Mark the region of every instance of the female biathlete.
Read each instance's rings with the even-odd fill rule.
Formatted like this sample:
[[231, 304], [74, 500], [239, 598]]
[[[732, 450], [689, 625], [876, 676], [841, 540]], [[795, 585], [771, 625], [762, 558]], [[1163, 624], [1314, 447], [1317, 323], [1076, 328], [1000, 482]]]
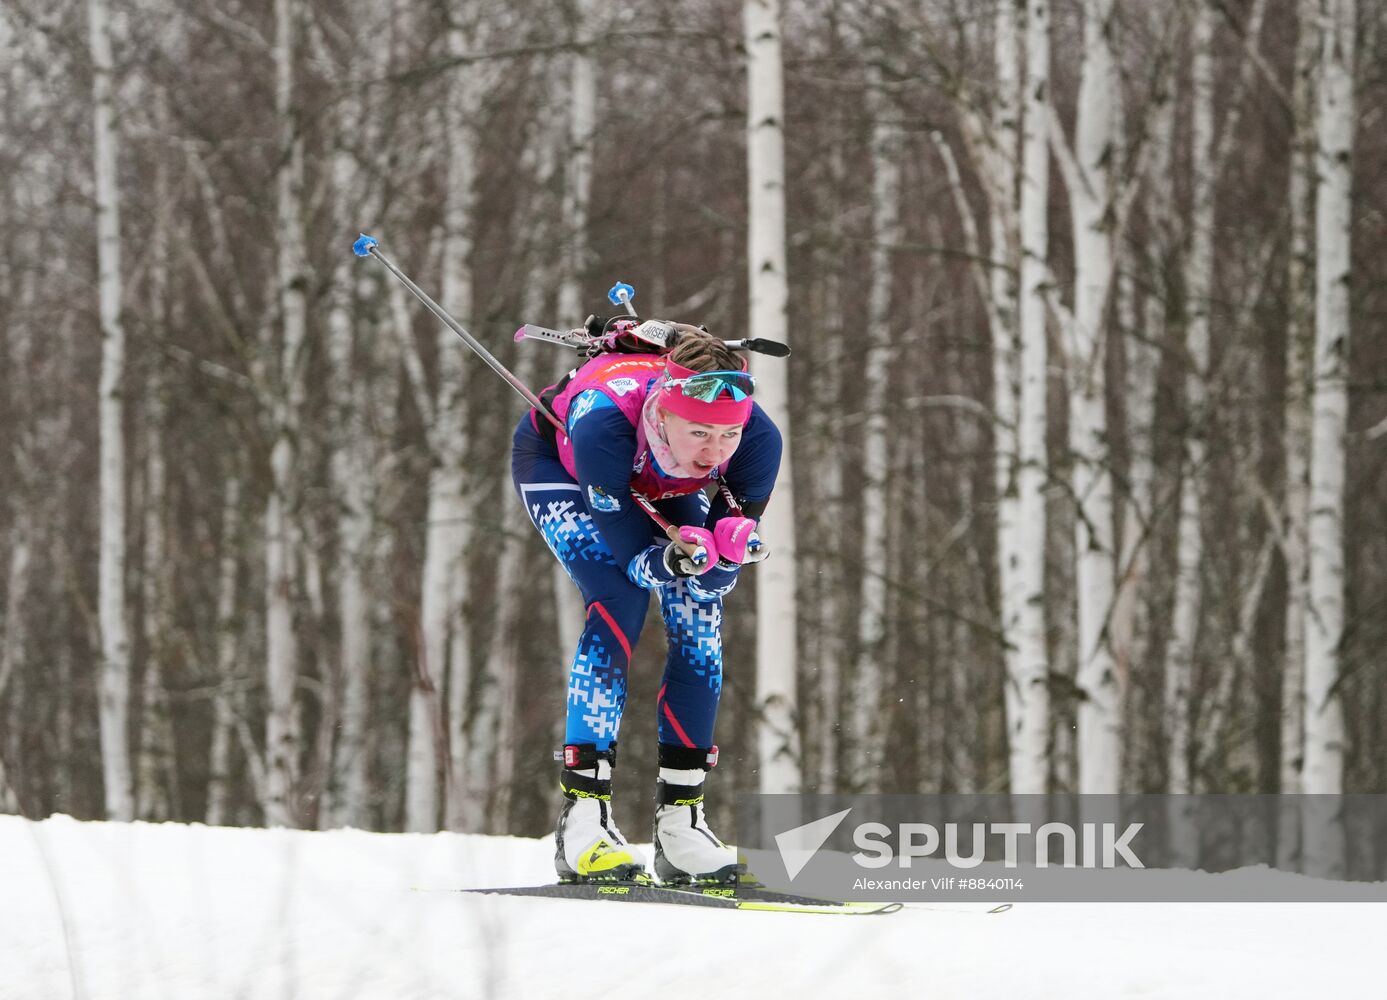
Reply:
[[[569, 672], [555, 862], [561, 881], [627, 879], [643, 875], [644, 865], [618, 828], [612, 813], [612, 779], [630, 661], [654, 590], [659, 599], [669, 643], [657, 700], [658, 770], [654, 832], [655, 873], [664, 883], [719, 882], [736, 878], [736, 857], [708, 828], [703, 811], [703, 781], [718, 758], [712, 735], [722, 685], [721, 601], [735, 587], [741, 567], [765, 556], [755, 529], [773, 490], [783, 448], [779, 430], [752, 399], [755, 384], [742, 355], [698, 328], [677, 325], [669, 353], [606, 353], [593, 358], [541, 396], [567, 434], [532, 409], [513, 434], [513, 481], [526, 512], [582, 594], [587, 617]], [[669, 541], [632, 495], [644, 496], [678, 531], [684, 547]], [[697, 563], [687, 551], [701, 545], [708, 557]]]

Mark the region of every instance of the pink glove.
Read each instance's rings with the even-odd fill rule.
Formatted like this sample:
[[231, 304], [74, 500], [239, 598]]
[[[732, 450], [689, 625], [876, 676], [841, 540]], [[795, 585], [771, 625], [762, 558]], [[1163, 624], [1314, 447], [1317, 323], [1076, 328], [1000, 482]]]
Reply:
[[702, 575], [712, 569], [718, 563], [718, 551], [714, 533], [706, 529], [683, 525], [679, 530], [680, 540], [684, 543], [702, 547], [705, 557], [697, 563], [678, 546], [671, 542], [666, 548], [664, 557], [666, 565], [671, 571], [680, 576]]
[[759, 561], [755, 557], [756, 551], [761, 547], [754, 520], [743, 517], [726, 517], [717, 522], [713, 533], [717, 553], [721, 558], [733, 563], [740, 564], [748, 561], [748, 548], [754, 557], [749, 561]]

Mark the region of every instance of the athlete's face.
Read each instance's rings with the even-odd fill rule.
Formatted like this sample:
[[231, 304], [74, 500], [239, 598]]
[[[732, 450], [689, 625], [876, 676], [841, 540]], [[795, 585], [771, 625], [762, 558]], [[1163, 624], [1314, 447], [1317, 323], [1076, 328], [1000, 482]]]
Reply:
[[701, 475], [707, 475], [715, 468], [730, 459], [740, 443], [743, 429], [742, 424], [710, 424], [691, 421], [662, 409], [662, 420], [667, 441], [676, 461], [682, 466], [695, 469]]

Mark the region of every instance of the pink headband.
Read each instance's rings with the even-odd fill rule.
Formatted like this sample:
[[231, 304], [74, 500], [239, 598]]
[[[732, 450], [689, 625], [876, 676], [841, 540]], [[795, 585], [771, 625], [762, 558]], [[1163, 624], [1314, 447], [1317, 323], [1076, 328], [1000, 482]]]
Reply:
[[[660, 403], [665, 410], [692, 422], [745, 425], [752, 415], [752, 398], [748, 396], [739, 401], [732, 399], [729, 393], [720, 393], [711, 403], [685, 396], [679, 386], [665, 385], [662, 378], [660, 389]], [[666, 359], [666, 371], [669, 378], [681, 379], [697, 376], [699, 372], [686, 368]], [[742, 368], [746, 370], [746, 363], [743, 358]]]

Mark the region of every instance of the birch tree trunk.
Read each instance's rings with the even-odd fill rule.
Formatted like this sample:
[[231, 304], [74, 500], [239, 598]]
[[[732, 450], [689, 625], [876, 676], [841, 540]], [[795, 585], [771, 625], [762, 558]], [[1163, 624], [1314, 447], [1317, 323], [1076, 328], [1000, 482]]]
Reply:
[[[1045, 726], [1048, 708], [1027, 700], [1028, 692], [1012, 685], [1026, 670], [1015, 636], [1028, 600], [1025, 547], [1036, 544], [1023, 520], [1020, 489], [1021, 338], [1020, 315], [1021, 246], [1020, 219], [1020, 168], [1023, 77], [1020, 71], [1024, 1], [996, 4], [993, 35], [995, 80], [990, 119], [986, 126], [963, 109], [961, 118], [980, 163], [989, 205], [989, 270], [979, 288], [987, 303], [992, 375], [992, 474], [995, 496], [998, 621], [1006, 688], [1004, 701], [1009, 742], [1008, 770], [1014, 791], [1036, 787], [1032, 776], [1023, 783], [1017, 763], [1023, 758], [1012, 727]], [[977, 244], [976, 229], [954, 159], [946, 144], [936, 138], [953, 189], [968, 247]], [[950, 644], [962, 670], [957, 689], [962, 702], [971, 704], [976, 686], [967, 674], [967, 630], [951, 630]], [[961, 789], [975, 788], [981, 763], [970, 759], [958, 775]], [[1022, 716], [1026, 710], [1039, 710], [1029, 724]], [[946, 767], [940, 762], [941, 781]]]
[[863, 446], [864, 476], [860, 492], [863, 523], [861, 604], [858, 624], [857, 661], [854, 669], [852, 786], [866, 792], [879, 791], [886, 747], [887, 721], [883, 716], [886, 669], [887, 575], [890, 565], [887, 526], [887, 483], [891, 473], [888, 440], [888, 389], [893, 352], [891, 323], [894, 250], [900, 241], [901, 135], [899, 126], [885, 119], [889, 112], [880, 89], [880, 72], [872, 73], [873, 135], [872, 140], [873, 186], [872, 190], [873, 230], [867, 310], [866, 417]]
[[569, 144], [564, 156], [564, 180], [561, 210], [563, 230], [558, 309], [563, 322], [580, 322], [583, 318], [582, 281], [586, 271], [589, 253], [587, 228], [593, 169], [593, 140], [596, 124], [596, 77], [595, 56], [589, 44], [594, 20], [593, 0], [571, 0], [569, 5], [570, 27], [575, 47], [571, 56], [568, 96], [568, 128]]
[[[594, 0], [572, 0], [569, 11], [575, 48], [570, 58], [568, 117], [568, 144], [563, 156], [564, 174], [561, 208], [563, 250], [559, 268], [558, 315], [562, 324], [580, 324], [588, 312], [583, 305], [582, 282], [588, 266], [588, 219], [594, 158], [593, 141], [596, 125], [597, 101], [595, 55], [587, 41], [594, 30]], [[549, 569], [557, 608], [559, 672], [566, 685], [573, 651], [585, 627], [586, 610], [581, 596], [562, 564], [555, 562]], [[558, 736], [562, 741], [562, 719]]]
[[1207, 382], [1210, 372], [1210, 306], [1213, 272], [1213, 231], [1215, 204], [1213, 92], [1214, 88], [1213, 41], [1213, 9], [1201, 3], [1194, 14], [1192, 69], [1193, 131], [1191, 161], [1192, 188], [1189, 254], [1185, 271], [1188, 369], [1183, 380], [1187, 429], [1185, 434], [1177, 535], [1175, 604], [1167, 657], [1164, 693], [1167, 741], [1167, 791], [1175, 795], [1192, 791], [1190, 697], [1202, 599], [1203, 504], [1208, 428]]
[[[13, 488], [9, 502], [10, 523], [8, 532], [9, 554], [6, 569], [3, 627], [0, 631], [0, 727], [17, 734], [18, 728], [9, 721], [18, 717], [20, 706], [18, 697], [6, 700], [5, 696], [13, 678], [23, 669], [29, 642], [27, 610], [31, 579], [31, 570], [37, 526], [32, 513], [31, 492], [32, 480], [28, 472], [31, 461], [21, 441], [29, 435], [22, 432], [14, 435], [13, 456], [20, 473], [18, 488]], [[0, 813], [16, 813], [20, 811], [18, 797], [6, 772], [5, 759], [14, 759], [13, 747], [0, 744]], [[12, 371], [23, 371], [27, 369], [30, 338], [26, 324], [20, 323], [10, 329], [15, 354], [3, 358]]]
[[1014, 600], [1006, 609], [1014, 616], [1002, 624], [1008, 647], [1006, 704], [1009, 738], [1010, 791], [1014, 794], [1046, 792], [1048, 772], [1048, 702], [1044, 580], [1046, 449], [1046, 380], [1048, 355], [1045, 296], [1048, 279], [1048, 228], [1047, 221], [1049, 165], [1047, 98], [1050, 59], [1048, 0], [1029, 0], [1027, 5], [1024, 107], [1019, 205], [1020, 251], [1020, 345], [1018, 367], [1020, 386], [1017, 413], [1016, 550], [1002, 554], [1010, 562]]
[[27, 503], [19, 502], [11, 512], [12, 519], [8, 534], [9, 554], [6, 576], [4, 627], [0, 634], [0, 699], [4, 696], [10, 680], [24, 661], [27, 638], [26, 601], [29, 593], [30, 575], [34, 544], [35, 524]]
[[422, 600], [418, 660], [410, 698], [405, 831], [410, 832], [434, 832], [439, 828], [439, 770], [451, 767], [440, 698], [449, 667], [451, 627], [456, 623], [460, 590], [455, 584], [464, 543], [461, 470], [455, 467], [450, 473], [437, 466], [430, 475], [426, 550], [422, 582]]
[[[510, 449], [500, 450], [496, 481], [504, 484], [501, 505], [501, 526], [495, 573], [496, 623], [488, 654], [472, 688], [473, 709], [467, 759], [463, 762], [464, 785], [475, 808], [474, 831], [495, 834], [509, 833], [510, 809], [520, 777], [517, 771], [518, 690], [524, 668], [518, 656], [525, 625], [528, 589], [525, 584], [531, 526], [523, 507], [510, 495]], [[521, 316], [545, 315], [547, 294], [556, 264], [541, 255], [552, 242], [551, 223], [556, 214], [548, 196], [555, 160], [548, 101], [541, 99], [535, 138], [525, 146], [519, 163], [533, 193], [521, 198], [516, 214], [515, 232], [523, 234], [528, 265], [521, 305]], [[538, 346], [520, 344], [513, 370], [523, 385], [535, 386], [543, 356]]]
[[[19, 798], [6, 771], [5, 760], [18, 759], [20, 702], [16, 696], [5, 698], [13, 680], [23, 672], [30, 645], [28, 605], [33, 579], [33, 554], [42, 547], [34, 499], [36, 434], [33, 428], [35, 387], [33, 379], [18, 374], [33, 372], [34, 328], [27, 319], [12, 319], [0, 344], [0, 361], [8, 375], [6, 389], [12, 412], [23, 417], [10, 427], [6, 446], [16, 475], [3, 504], [9, 519], [5, 535], [9, 550], [5, 571], [3, 626], [0, 630], [0, 727], [7, 733], [0, 745], [0, 813], [19, 813]], [[18, 316], [29, 316], [38, 272], [31, 271], [22, 278], [12, 271], [8, 279], [12, 290], [7, 298]], [[0, 135], [7, 135], [10, 115], [0, 111]], [[8, 152], [4, 140], [0, 138], [0, 151]]]
[[[1305, 627], [1305, 748], [1303, 786], [1306, 793], [1339, 794], [1343, 791], [1345, 737], [1342, 697], [1337, 687], [1342, 671], [1345, 585], [1344, 552], [1344, 500], [1349, 361], [1351, 251], [1351, 173], [1354, 133], [1355, 0], [1320, 0], [1321, 43], [1317, 135], [1318, 188], [1316, 194], [1316, 292], [1310, 481], [1308, 612]], [[1311, 858], [1317, 846], [1307, 839], [1305, 855], [1316, 871], [1325, 871], [1327, 858]]]
[[[172, 611], [172, 565], [167, 538], [167, 472], [164, 450], [168, 387], [162, 365], [153, 365], [141, 400], [145, 417], [144, 559], [141, 579], [146, 661], [144, 667], [142, 717], [140, 727], [136, 815], [145, 820], [163, 821], [178, 813], [173, 725], [164, 674], [175, 628]], [[150, 255], [150, 312], [153, 338], [162, 346], [168, 335], [169, 215], [172, 204], [167, 164], [162, 157], [156, 167], [154, 187], [157, 206]], [[167, 116], [161, 107], [157, 118], [166, 127]]]
[[[1151, 152], [1145, 189], [1146, 213], [1153, 223], [1147, 256], [1152, 262], [1154, 288], [1141, 303], [1139, 320], [1136, 301], [1126, 296], [1122, 304], [1131, 310], [1125, 323], [1123, 408], [1129, 456], [1127, 472], [1128, 492], [1124, 499], [1117, 591], [1109, 630], [1118, 677], [1126, 679], [1143, 664], [1149, 644], [1147, 607], [1152, 533], [1156, 514], [1155, 434], [1157, 382], [1168, 325], [1167, 304], [1171, 297], [1166, 280], [1169, 259], [1175, 248], [1171, 232], [1175, 211], [1174, 172], [1174, 103], [1167, 89], [1162, 88], [1151, 111], [1148, 142]], [[1132, 713], [1128, 760], [1143, 758], [1151, 720]], [[1159, 732], [1159, 712], [1156, 717], [1154, 729]]]
[[1105, 315], [1114, 269], [1113, 213], [1110, 172], [1116, 153], [1114, 146], [1114, 101], [1120, 98], [1110, 43], [1114, 0], [1085, 0], [1084, 49], [1074, 154], [1079, 176], [1070, 185], [1071, 216], [1075, 254], [1074, 335], [1070, 359], [1070, 447], [1073, 464], [1073, 490], [1078, 509], [1075, 524], [1078, 669], [1078, 789], [1080, 793], [1113, 794], [1119, 791], [1121, 743], [1121, 694], [1106, 623], [1116, 594], [1115, 527], [1111, 445], [1107, 419], [1106, 347], [1108, 333]]
[[[340, 730], [333, 759], [334, 779], [330, 785], [332, 808], [327, 811], [326, 825], [362, 828], [369, 827], [368, 739], [372, 628], [367, 578], [372, 527], [370, 456], [366, 412], [369, 404], [363, 381], [374, 374], [373, 365], [355, 366], [354, 294], [356, 275], [354, 258], [342, 254], [334, 271], [328, 322], [331, 399], [337, 415], [329, 470], [338, 502], [337, 521], [340, 546], [337, 580], [341, 698]], [[359, 175], [355, 153], [344, 145], [333, 154], [332, 170], [338, 218], [351, 215], [360, 196]], [[361, 97], [350, 93], [341, 100], [339, 126], [343, 135], [356, 135], [362, 123]], [[369, 336], [360, 353], [370, 356], [374, 337]]]
[[[4, 447], [16, 472], [7, 495], [0, 499], [0, 507], [8, 516], [5, 539], [9, 547], [5, 570], [3, 615], [0, 619], [0, 726], [12, 735], [16, 729], [11, 720], [18, 715], [16, 702], [5, 700], [5, 692], [24, 655], [27, 643], [24, 614], [29, 583], [34, 524], [29, 497], [31, 479], [25, 445], [30, 436], [28, 419], [11, 421]], [[34, 283], [33, 276], [23, 279], [11, 269], [0, 288], [12, 313], [5, 337], [0, 342], [0, 364], [9, 375], [3, 381], [7, 399], [15, 414], [32, 414], [32, 406], [28, 404], [30, 380], [17, 378], [14, 373], [27, 372], [33, 338], [30, 323], [15, 316], [26, 314]], [[7, 74], [0, 74], [0, 157], [9, 154], [13, 120], [17, 118], [11, 97], [20, 84], [18, 65], [12, 65]], [[10, 739], [0, 739], [0, 814], [19, 812], [18, 797], [8, 778], [4, 761], [11, 755]], [[11, 230], [18, 185], [11, 182], [0, 187], [0, 224]]]
[[118, 175], [118, 138], [115, 120], [110, 14], [108, 0], [87, 0], [93, 80], [99, 316], [102, 335], [99, 417], [100, 431], [99, 501], [100, 505], [99, 612], [102, 654], [99, 690], [99, 715], [106, 814], [109, 819], [127, 821], [134, 818], [133, 778], [129, 743], [130, 643], [125, 591], [126, 533], [124, 406], [125, 333], [122, 322], [122, 285]]
[[231, 821], [231, 754], [241, 696], [241, 680], [237, 668], [239, 644], [237, 621], [237, 593], [240, 486], [239, 480], [233, 476], [226, 482], [221, 521], [221, 553], [218, 564], [215, 620], [216, 624], [215, 647], [217, 684], [213, 698], [213, 725], [209, 753], [206, 822], [214, 827]]
[[297, 826], [297, 792], [301, 735], [296, 699], [299, 652], [293, 623], [293, 599], [298, 561], [294, 520], [297, 515], [297, 434], [304, 393], [301, 360], [307, 325], [305, 234], [303, 215], [303, 148], [294, 93], [293, 72], [301, 14], [298, 0], [276, 0], [276, 114], [279, 125], [282, 157], [277, 175], [278, 290], [282, 327], [282, 344], [274, 404], [274, 442], [270, 459], [272, 484], [265, 515], [266, 557], [266, 627], [267, 685], [265, 823], [270, 826]]
[[[821, 473], [813, 479], [818, 496], [813, 506], [817, 532], [828, 534], [842, 502], [844, 423], [840, 406], [844, 349], [843, 304], [845, 241], [840, 230], [825, 241], [820, 266], [825, 272], [815, 291], [821, 298], [813, 313], [824, 321], [823, 360], [810, 373], [813, 398], [831, 401], [827, 405], [816, 407], [808, 419], [807, 438], [814, 443], [814, 460]], [[845, 668], [846, 630], [841, 627], [843, 608], [849, 596], [838, 583], [840, 556], [828, 546], [808, 553], [820, 595], [813, 606], [819, 619], [811, 631], [816, 640], [814, 667], [815, 697], [806, 700], [805, 711], [815, 713], [805, 731], [811, 734], [805, 757], [806, 775], [811, 775], [820, 794], [844, 789], [839, 776], [842, 722], [840, 707]], [[831, 191], [829, 212], [836, 216], [845, 211], [846, 166], [843, 142], [835, 142], [826, 153], [826, 171]]]
[[1282, 678], [1280, 792], [1299, 793], [1304, 746], [1305, 702], [1305, 633], [1308, 607], [1308, 527], [1310, 511], [1311, 397], [1315, 328], [1314, 201], [1317, 179], [1315, 93], [1320, 34], [1317, 0], [1299, 0], [1297, 7], [1298, 31], [1295, 53], [1293, 92], [1294, 133], [1289, 183], [1290, 245], [1287, 280], [1288, 303], [1284, 443], [1286, 469], [1283, 552], [1286, 576], [1285, 655]]
[[[492, 833], [510, 833], [511, 806], [530, 767], [517, 771], [520, 719], [519, 686], [526, 673], [519, 654], [535, 596], [533, 529], [523, 505], [511, 492], [511, 458], [509, 448], [504, 448], [496, 471], [502, 485], [502, 540], [497, 573], [497, 627], [490, 661], [495, 683], [497, 715], [491, 764], [493, 784], [486, 830]], [[533, 129], [521, 158], [527, 187], [515, 215], [515, 230], [522, 235], [525, 257], [521, 317], [542, 316], [553, 304], [550, 298], [556, 275], [565, 269], [549, 250], [563, 220], [554, 183], [558, 171], [566, 168], [558, 138], [572, 117], [560, 113], [557, 86], [545, 84], [539, 92]], [[514, 371], [523, 385], [539, 386], [544, 363], [551, 356], [539, 345], [521, 343]], [[576, 642], [581, 626], [568, 639]]]
[[[509, 833], [510, 810], [521, 775], [517, 770], [518, 688], [524, 669], [519, 653], [521, 637], [525, 631], [533, 581], [526, 581], [527, 571], [533, 567], [528, 555], [533, 551], [532, 528], [522, 505], [511, 494], [503, 498], [501, 551], [498, 557], [496, 631], [491, 660], [496, 716], [490, 767], [493, 780], [485, 832]], [[523, 316], [543, 315], [544, 291], [548, 286], [549, 262], [540, 261], [528, 281]], [[540, 367], [540, 345], [520, 345], [521, 359], [515, 372], [524, 384], [533, 386]], [[504, 450], [498, 472], [508, 491], [510, 479], [510, 450]]]
[[327, 622], [326, 584], [322, 558], [324, 528], [309, 505], [301, 502], [299, 506], [301, 514], [296, 520], [297, 536], [294, 543], [300, 559], [301, 570], [298, 577], [303, 589], [302, 610], [307, 612], [300, 627], [307, 636], [301, 654], [304, 659], [320, 666], [314, 677], [319, 686], [314, 698], [319, 711], [309, 739], [305, 739], [302, 765], [304, 777], [296, 796], [301, 805], [299, 820], [309, 829], [319, 829], [333, 809], [332, 766], [334, 738], [339, 728], [341, 688], [339, 666], [332, 658], [334, 653]]
[[[996, 493], [996, 538], [1000, 627], [1008, 688], [1006, 700], [1009, 732], [1023, 703], [1011, 694], [1011, 681], [1023, 673], [1018, 649], [1012, 640], [1026, 601], [1024, 577], [1018, 572], [1026, 539], [1020, 512], [1018, 443], [1020, 392], [1020, 329], [1018, 323], [1020, 258], [1016, 226], [1021, 113], [1020, 40], [1020, 8], [1015, 2], [997, 3], [994, 36], [996, 86], [990, 127], [995, 138], [991, 172], [996, 179], [989, 218], [991, 266], [988, 283], [992, 372], [994, 481]], [[1014, 788], [1019, 776], [1015, 767], [1010, 768]]]
[[[762, 409], [776, 423], [786, 443], [773, 500], [761, 522], [761, 534], [772, 548], [773, 558], [757, 566], [757, 700], [760, 713], [758, 743], [760, 792], [796, 792], [801, 782], [797, 700], [797, 622], [795, 510], [786, 363], [773, 361], [758, 373], [757, 399]], [[784, 143], [784, 111], [779, 0], [743, 0], [744, 33], [748, 67], [748, 258], [749, 330], [754, 336], [788, 341], [788, 287], [786, 261]]]
[[[439, 471], [435, 466], [430, 472], [425, 534], [425, 557], [422, 571], [420, 619], [414, 641], [405, 754], [404, 825], [406, 832], [437, 832], [439, 808], [439, 772], [446, 755], [439, 691], [445, 670], [447, 593], [446, 564], [441, 561], [437, 532], [450, 522], [434, 520], [439, 516], [434, 490], [447, 497], [438, 480]], [[406, 379], [424, 422], [432, 457], [434, 450], [433, 436], [439, 431], [434, 398], [429, 392], [415, 339], [405, 288], [394, 281], [386, 286]]]
[[[447, 327], [438, 327], [438, 384], [431, 437], [435, 464], [430, 477], [423, 603], [425, 666], [437, 684], [445, 678], [448, 701], [446, 826], [452, 830], [478, 830], [481, 806], [467, 786], [463, 768], [468, 756], [468, 696], [472, 685], [471, 632], [464, 611], [468, 588], [466, 552], [470, 536], [464, 467], [468, 444], [465, 385], [468, 360], [466, 348]], [[470, 324], [473, 305], [471, 261], [475, 167], [476, 68], [462, 62], [452, 70], [444, 113], [447, 159], [442, 266], [442, 306], [465, 326]], [[472, 36], [456, 23], [447, 36], [449, 55], [458, 60], [472, 53]], [[413, 815], [410, 830], [433, 829], [432, 812]], [[475, 17], [479, 8], [470, 5], [460, 16]]]
[[350, 405], [354, 411], [347, 424], [349, 438], [334, 458], [334, 474], [341, 485], [339, 524], [341, 546], [338, 588], [342, 696], [341, 727], [334, 763], [336, 774], [332, 823], [365, 829], [369, 821], [369, 789], [367, 780], [372, 630], [369, 595], [366, 578], [370, 561], [371, 518], [364, 420], [361, 415], [362, 400], [358, 397]]

